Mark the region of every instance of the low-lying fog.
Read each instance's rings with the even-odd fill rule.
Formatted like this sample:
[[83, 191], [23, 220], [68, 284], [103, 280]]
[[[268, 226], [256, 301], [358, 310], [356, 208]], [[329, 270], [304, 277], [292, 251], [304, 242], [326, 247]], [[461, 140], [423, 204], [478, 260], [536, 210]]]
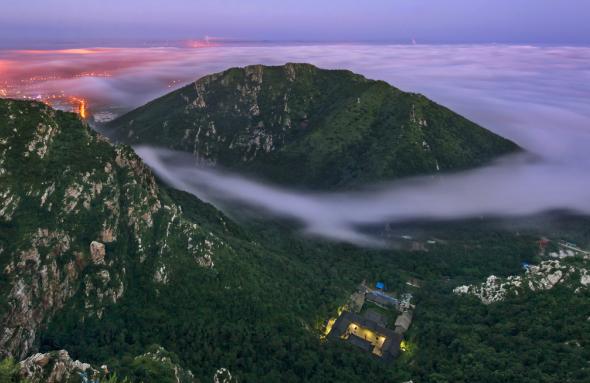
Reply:
[[484, 168], [436, 177], [428, 176], [392, 182], [353, 192], [313, 193], [297, 192], [245, 178], [210, 167], [198, 167], [190, 154], [143, 146], [135, 148], [137, 152], [162, 179], [174, 187], [191, 193], [209, 202], [220, 204], [230, 202], [257, 208], [267, 214], [296, 220], [303, 224], [307, 233], [335, 240], [365, 245], [380, 245], [379, 239], [363, 233], [360, 229], [365, 226], [397, 222], [421, 220], [446, 220], [484, 216], [491, 217], [514, 217], [531, 215], [551, 210], [565, 209], [590, 215], [590, 178], [587, 174], [588, 166], [571, 167], [559, 162], [533, 161], [522, 155], [504, 159]]
[[165, 86], [173, 77], [180, 84], [228, 67], [257, 63], [280, 64], [287, 62], [309, 62], [325, 68], [346, 68], [376, 79], [383, 79], [404, 90], [422, 93], [493, 131], [515, 141], [535, 156], [520, 156], [503, 159], [484, 168], [448, 175], [396, 181], [349, 193], [304, 193], [287, 190], [210, 168], [198, 168], [189, 156], [155, 148], [137, 148], [139, 154], [166, 181], [213, 203], [234, 202], [256, 208], [273, 215], [297, 220], [303, 224], [306, 232], [331, 239], [362, 244], [378, 244], [378, 240], [363, 233], [359, 228], [366, 225], [420, 219], [450, 219], [486, 216], [521, 216], [557, 209], [590, 214], [590, 56], [590, 47], [543, 47], [492, 45], [464, 46], [312, 45], [282, 46], [221, 46], [195, 50], [175, 48], [139, 49], [84, 56], [78, 60], [46, 60], [43, 65], [87, 65], [101, 61], [112, 66], [111, 77], [71, 79], [66, 83], [81, 96], [98, 99], [105, 105], [136, 106], [170, 90]]
[[[590, 215], [590, 87], [584, 85], [590, 83], [590, 50], [586, 48], [552, 48], [489, 46], [467, 47], [377, 47], [331, 48], [323, 55], [313, 47], [302, 49], [312, 57], [289, 57], [284, 60], [309, 61], [328, 67], [348, 67], [374, 78], [384, 79], [406, 90], [419, 91], [496, 132], [514, 140], [535, 156], [522, 155], [501, 159], [487, 167], [448, 175], [421, 177], [378, 185], [359, 191], [344, 193], [302, 193], [243, 178], [237, 175], [210, 168], [197, 167], [193, 158], [182, 153], [147, 147], [137, 148], [139, 154], [166, 182], [214, 203], [232, 201], [257, 208], [269, 214], [297, 220], [303, 224], [306, 232], [331, 239], [364, 245], [379, 244], [379, 240], [359, 230], [364, 226], [390, 222], [436, 219], [440, 220], [479, 217], [516, 217], [563, 209]], [[291, 52], [284, 47], [281, 52]]]

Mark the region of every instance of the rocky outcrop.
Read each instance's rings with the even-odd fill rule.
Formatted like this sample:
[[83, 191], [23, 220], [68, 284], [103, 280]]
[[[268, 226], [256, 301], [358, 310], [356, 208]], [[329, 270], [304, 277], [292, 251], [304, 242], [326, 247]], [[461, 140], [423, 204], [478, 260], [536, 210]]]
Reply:
[[229, 370], [226, 368], [219, 368], [215, 373], [213, 377], [213, 383], [236, 383], [238, 382], [237, 378], [233, 377]]
[[576, 293], [582, 288], [586, 288], [590, 283], [590, 277], [588, 269], [579, 263], [585, 264], [586, 260], [580, 260], [568, 263], [566, 261], [552, 260], [542, 261], [539, 265], [528, 266], [524, 275], [510, 276], [506, 278], [500, 278], [493, 275], [489, 276], [485, 282], [479, 285], [468, 285], [458, 286], [453, 290], [455, 294], [467, 294], [475, 296], [485, 304], [489, 304], [502, 301], [507, 298], [510, 294], [518, 295], [526, 291], [539, 291], [548, 290], [559, 284], [569, 284]]
[[105, 245], [101, 243], [96, 241], [92, 241], [90, 245], [90, 251], [92, 262], [97, 265], [103, 265], [105, 264], [105, 260], [104, 260], [106, 253], [105, 249]]
[[84, 377], [93, 381], [104, 376], [104, 373], [93, 368], [90, 364], [81, 362], [77, 360], [73, 360], [65, 350], [35, 354], [24, 360], [19, 363], [21, 378], [31, 383], [64, 383], [74, 381], [83, 381]]
[[[73, 258], [63, 260], [62, 256], [70, 251], [71, 237], [63, 232], [54, 232], [47, 229], [39, 229], [29, 239], [29, 248], [20, 251], [8, 264], [4, 270], [11, 287], [8, 293], [8, 311], [3, 318], [0, 339], [0, 354], [23, 358], [32, 350], [39, 328], [46, 318], [50, 316], [63, 307], [65, 303], [76, 291], [76, 283], [82, 269]], [[64, 266], [59, 264], [65, 261]]]
[[[109, 370], [108, 366], [103, 365], [98, 368], [86, 363], [72, 359], [66, 349], [44, 353], [35, 353], [18, 364], [18, 374], [20, 378], [29, 383], [56, 383], [90, 382], [112, 381], [108, 379], [114, 377], [114, 373]], [[199, 383], [191, 371], [180, 366], [177, 356], [160, 346], [154, 345], [145, 353], [134, 358], [131, 363], [134, 368], [148, 370], [155, 383], [160, 379], [180, 383]], [[213, 381], [221, 383], [233, 383], [237, 382], [226, 369], [220, 369], [216, 372]]]
[[168, 374], [173, 376], [174, 380], [178, 383], [197, 383], [197, 380], [191, 371], [183, 368], [179, 365], [176, 356], [160, 346], [156, 346], [147, 352], [139, 356], [135, 357], [134, 363], [137, 364], [154, 361], [158, 363]]

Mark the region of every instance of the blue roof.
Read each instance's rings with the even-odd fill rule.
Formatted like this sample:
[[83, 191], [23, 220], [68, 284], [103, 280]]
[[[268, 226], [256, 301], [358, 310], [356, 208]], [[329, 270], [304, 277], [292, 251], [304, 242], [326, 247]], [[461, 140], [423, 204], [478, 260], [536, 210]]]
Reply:
[[385, 287], [384, 283], [382, 282], [377, 282], [376, 285], [375, 285], [377, 289], [384, 289]]

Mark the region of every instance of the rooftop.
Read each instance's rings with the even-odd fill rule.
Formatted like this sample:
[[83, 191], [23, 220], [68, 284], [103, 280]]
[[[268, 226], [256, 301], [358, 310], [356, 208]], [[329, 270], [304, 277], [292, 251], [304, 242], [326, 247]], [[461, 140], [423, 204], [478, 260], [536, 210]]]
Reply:
[[380, 313], [373, 309], [369, 309], [364, 313], [364, 317], [376, 323], [381, 326], [385, 327], [387, 323], [387, 319], [386, 316], [381, 313]]
[[373, 355], [387, 361], [392, 360], [398, 356], [402, 339], [402, 335], [382, 326], [369, 318], [350, 312], [343, 312], [334, 324], [329, 334], [330, 339], [340, 339], [352, 344], [366, 351], [371, 351]]
[[387, 306], [393, 306], [393, 307], [397, 306], [398, 302], [398, 300], [382, 292], [378, 291], [372, 291], [366, 294], [366, 299], [380, 305]]

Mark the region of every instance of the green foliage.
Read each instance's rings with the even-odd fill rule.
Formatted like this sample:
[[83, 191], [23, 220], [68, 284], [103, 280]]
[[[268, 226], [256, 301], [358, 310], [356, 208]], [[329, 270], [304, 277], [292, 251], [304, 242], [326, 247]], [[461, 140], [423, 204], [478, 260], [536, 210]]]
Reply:
[[116, 373], [111, 375], [108, 378], [101, 380], [101, 382], [106, 383], [130, 383], [130, 382], [127, 378], [123, 379], [120, 379]]
[[194, 383], [195, 381], [192, 375], [179, 366], [180, 361], [175, 354], [167, 351], [156, 345], [149, 346], [144, 354], [132, 358], [126, 357], [122, 364], [120, 363], [119, 371], [122, 375], [127, 376], [126, 381], [141, 382], [147, 383], [151, 382], [166, 383]]
[[[209, 380], [216, 369], [226, 367], [243, 382], [306, 381], [388, 382], [392, 377], [411, 378], [404, 361], [388, 366], [355, 349], [331, 342], [321, 344], [316, 324], [328, 319], [362, 280], [384, 280], [392, 289], [403, 291], [405, 284], [404, 275], [426, 275], [434, 279], [447, 275], [457, 280], [476, 280], [485, 276], [490, 270], [502, 276], [520, 270], [521, 254], [532, 254], [531, 241], [496, 234], [486, 238], [482, 235], [474, 250], [465, 250], [463, 243], [452, 243], [427, 253], [407, 253], [381, 250], [367, 251], [347, 246], [303, 241], [285, 232], [280, 225], [266, 231], [259, 227], [241, 228], [240, 235], [226, 235], [226, 239], [238, 256], [218, 257], [214, 274], [181, 262], [175, 266], [169, 286], [153, 288], [150, 277], [140, 267], [129, 270], [129, 278], [134, 282], [120, 303], [108, 308], [102, 320], [92, 319], [79, 324], [77, 316], [67, 309], [53, 321], [43, 340], [46, 349], [66, 348], [81, 359], [107, 361], [109, 366], [129, 377], [137, 377], [142, 370], [134, 370], [135, 356], [155, 342], [178, 355], [180, 365], [190, 369], [203, 381]], [[184, 207], [196, 214], [207, 205], [197, 205]], [[142, 365], [141, 369], [154, 372], [148, 365]], [[483, 266], [478, 269], [476, 258]], [[266, 243], [265, 248], [254, 243]], [[448, 293], [454, 282], [449, 282]]]
[[[49, 111], [39, 104], [12, 101], [11, 107], [0, 101], [0, 138], [10, 137], [8, 163], [11, 173], [0, 180], [23, 198], [11, 221], [0, 220], [0, 244], [5, 250], [0, 258], [2, 269], [29, 244], [31, 236], [40, 227], [71, 232], [71, 249], [59, 256], [60, 267], [78, 251], [85, 253], [76, 294], [42, 327], [39, 342], [42, 351], [67, 349], [73, 358], [102, 365], [133, 382], [172, 382], [174, 365], [191, 370], [199, 381], [208, 382], [220, 367], [228, 368], [240, 382], [414, 382], [527, 382], [518, 377], [529, 376], [528, 381], [587, 381], [588, 293], [575, 294], [565, 289], [511, 298], [502, 304], [485, 306], [471, 298], [454, 296], [451, 289], [459, 284], [478, 282], [490, 274], [504, 276], [520, 272], [522, 261], [535, 262], [538, 249], [534, 232], [517, 235], [467, 222], [444, 226], [441, 240], [423, 253], [392, 249], [362, 249], [298, 237], [287, 222], [260, 222], [234, 223], [211, 206], [187, 194], [151, 184], [150, 174], [128, 148], [114, 147], [100, 139], [71, 114]], [[411, 351], [392, 364], [384, 364], [353, 347], [335, 342], [320, 342], [320, 326], [333, 314], [361, 281], [383, 280], [391, 290], [402, 293], [411, 289], [405, 282], [409, 276], [424, 280], [424, 289], [414, 291], [417, 307], [408, 338]], [[140, 218], [154, 198], [167, 207], [153, 213], [153, 226], [139, 228], [144, 251], [139, 250], [136, 227], [128, 222], [136, 216], [122, 215], [115, 241], [106, 244], [111, 277], [118, 275], [126, 290], [117, 303], [107, 302], [100, 318], [87, 309], [83, 277], [95, 282], [102, 266], [88, 264], [88, 242], [97, 238], [107, 214], [99, 202], [74, 214], [57, 213], [67, 186], [81, 180], [80, 174], [93, 171], [103, 177], [106, 163], [116, 164], [116, 156], [138, 166], [113, 165], [116, 176], [102, 187], [105, 194], [117, 192], [120, 211], [135, 211]], [[318, 98], [340, 95], [343, 75], [350, 87], [347, 98], [357, 94], [357, 87], [364, 87], [369, 104], [386, 103], [385, 93], [395, 92], [400, 98], [411, 97], [346, 72], [329, 72], [324, 77], [311, 67], [301, 67], [296, 74], [303, 77], [301, 93], [315, 98], [293, 97], [292, 113], [312, 110]], [[44, 119], [63, 128], [44, 159], [22, 156], [34, 129]], [[200, 267], [188, 250], [187, 241], [213, 237], [221, 239], [213, 254], [214, 268]], [[57, 209], [50, 212], [40, 206], [39, 195], [28, 196], [28, 190], [42, 191], [53, 181], [57, 188], [50, 200]], [[345, 125], [344, 108], [338, 111], [318, 110], [307, 117], [312, 131], [315, 114], [334, 119], [332, 127]], [[318, 142], [316, 162], [329, 155], [323, 152], [329, 136], [312, 132], [300, 139]], [[154, 273], [164, 263], [170, 276], [165, 284], [154, 280]], [[282, 69], [265, 70], [264, 80], [282, 79]], [[1, 296], [6, 297], [11, 277], [0, 274]], [[244, 70], [226, 72], [227, 82], [243, 80]], [[15, 362], [4, 362], [0, 367], [9, 377]], [[413, 139], [419, 139], [418, 131], [403, 131]], [[334, 149], [349, 145], [334, 138]], [[22, 117], [9, 124], [11, 113], [19, 113]], [[40, 249], [43, 261], [51, 251]], [[422, 101], [412, 98], [418, 112]], [[271, 96], [260, 94], [259, 103]], [[447, 163], [461, 166], [450, 157]], [[370, 113], [384, 113], [378, 107]], [[353, 129], [342, 136], [354, 135]]]
[[472, 297], [458, 297], [451, 295], [441, 286], [432, 286], [421, 294], [422, 304], [416, 309], [415, 324], [411, 331], [411, 338], [418, 348], [410, 368], [415, 382], [516, 382], [590, 382], [590, 371], [588, 367], [590, 338], [590, 303], [588, 290], [575, 294], [570, 287], [558, 286], [548, 292], [530, 292], [487, 306]]
[[19, 368], [14, 359], [10, 358], [6, 358], [0, 362], [0, 383], [15, 383], [20, 382], [18, 376]]

